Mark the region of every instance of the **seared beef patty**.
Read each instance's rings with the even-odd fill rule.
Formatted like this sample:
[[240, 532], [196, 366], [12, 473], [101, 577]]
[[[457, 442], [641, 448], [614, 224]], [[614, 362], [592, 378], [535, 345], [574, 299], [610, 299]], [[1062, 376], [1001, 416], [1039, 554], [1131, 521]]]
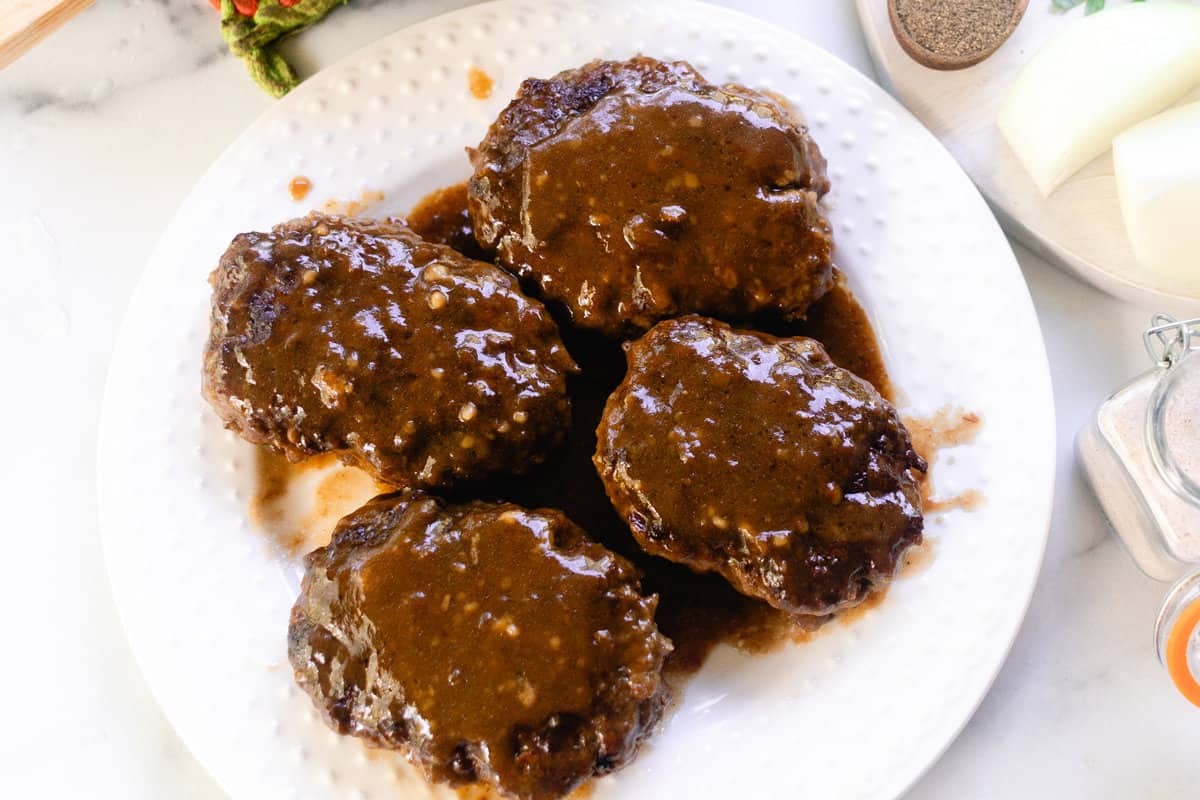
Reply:
[[565, 376], [576, 369], [543, 305], [524, 296], [511, 275], [493, 266], [468, 259], [448, 247], [423, 241], [400, 222], [309, 215], [262, 232], [237, 236], [213, 274], [212, 330], [205, 355], [204, 392], [225, 423], [250, 442], [268, 445], [294, 460], [331, 450], [393, 485], [438, 488], [499, 473], [523, 472], [559, 442], [571, 416]]
[[661, 323], [626, 349], [629, 367], [625, 380], [609, 399], [599, 429], [595, 462], [613, 502], [645, 550], [702, 571], [718, 571], [738, 589], [793, 614], [824, 614], [861, 602], [871, 590], [892, 578], [903, 550], [921, 540], [922, 524], [918, 478], [925, 468], [894, 408], [865, 381], [833, 364], [817, 341], [736, 330], [714, 320], [692, 316]]
[[798, 317], [831, 286], [831, 229], [816, 203], [829, 188], [823, 157], [803, 126], [775, 98], [738, 86], [712, 86], [688, 64], [639, 57], [623, 62], [596, 61], [546, 80], [528, 79], [471, 156], [470, 209], [479, 243], [497, 251], [498, 262], [538, 289], [542, 297], [564, 305], [575, 324], [617, 336], [645, 330], [660, 319], [689, 312], [739, 318], [768, 310], [789, 319]]
[[379, 497], [338, 523], [331, 544], [311, 554], [289, 630], [289, 655], [298, 680], [333, 728], [406, 753], [432, 780], [454, 784], [486, 781], [510, 798], [558, 798], [594, 774], [608, 772], [629, 759], [661, 710], [664, 693], [660, 670], [671, 647], [652, 621], [657, 599], [641, 595], [636, 570], [628, 561], [590, 540], [560, 512], [478, 502], [452, 506], [416, 491]]

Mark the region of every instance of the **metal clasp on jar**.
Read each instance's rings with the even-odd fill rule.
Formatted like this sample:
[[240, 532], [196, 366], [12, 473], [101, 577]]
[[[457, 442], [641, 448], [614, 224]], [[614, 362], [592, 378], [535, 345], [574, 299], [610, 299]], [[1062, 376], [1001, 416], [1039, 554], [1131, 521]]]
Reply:
[[1166, 420], [1168, 411], [1167, 405], [1175, 391], [1182, 391], [1183, 381], [1200, 382], [1200, 370], [1191, 365], [1182, 371], [1179, 365], [1195, 350], [1200, 350], [1200, 317], [1180, 321], [1167, 314], [1159, 313], [1152, 316], [1151, 325], [1143, 334], [1143, 341], [1149, 355], [1163, 371], [1149, 398], [1145, 421], [1145, 437], [1154, 466], [1164, 481], [1176, 494], [1196, 506], [1200, 506], [1200, 475], [1179, 463], [1168, 440]]
[[1173, 366], [1190, 351], [1200, 349], [1200, 317], [1184, 320], [1178, 320], [1168, 314], [1158, 313], [1151, 318], [1151, 325], [1143, 334], [1143, 341], [1148, 353], [1157, 366], [1169, 369]]

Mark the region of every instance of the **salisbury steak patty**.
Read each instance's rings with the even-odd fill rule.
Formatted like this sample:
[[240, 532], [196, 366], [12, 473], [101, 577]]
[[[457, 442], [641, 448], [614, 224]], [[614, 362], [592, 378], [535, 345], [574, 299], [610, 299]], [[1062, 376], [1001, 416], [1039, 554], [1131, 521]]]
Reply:
[[623, 62], [594, 62], [546, 80], [528, 79], [471, 155], [474, 171], [468, 194], [477, 238], [485, 248], [497, 250], [498, 262], [540, 289], [542, 297], [565, 304], [576, 324], [615, 335], [644, 330], [660, 319], [690, 311], [739, 318], [767, 309], [788, 318], [799, 317], [831, 284], [831, 231], [816, 202], [829, 189], [824, 160], [805, 128], [775, 99], [739, 86], [712, 86], [688, 64], [639, 57]]
[[332, 450], [391, 484], [438, 487], [499, 472], [522, 472], [558, 442], [571, 416], [564, 376], [576, 369], [543, 305], [522, 295], [512, 276], [488, 264], [470, 260], [447, 247], [427, 243], [399, 222], [312, 215], [260, 232], [236, 237], [210, 279], [213, 286], [211, 333], [205, 354], [204, 393], [226, 424], [249, 441], [270, 446], [292, 459]]
[[609, 399], [599, 429], [595, 462], [611, 499], [645, 550], [703, 571], [718, 571], [738, 589], [793, 614], [824, 614], [862, 601], [873, 587], [889, 580], [904, 549], [921, 540], [922, 520], [917, 475], [927, 468], [894, 410], [868, 383], [833, 364], [817, 341], [734, 330], [720, 322], [693, 316], [661, 323], [627, 348], [629, 370], [623, 383]]
[[637, 572], [628, 561], [593, 542], [559, 512], [477, 502], [448, 506], [417, 491], [379, 497], [338, 523], [331, 544], [309, 555], [301, 594], [292, 612], [288, 650], [297, 679], [333, 728], [406, 753], [432, 780], [457, 784], [484, 781], [512, 798], [558, 798], [592, 775], [610, 771], [632, 756], [647, 728], [657, 720], [665, 693], [659, 672], [670, 645], [652, 621], [657, 599], [640, 594]]

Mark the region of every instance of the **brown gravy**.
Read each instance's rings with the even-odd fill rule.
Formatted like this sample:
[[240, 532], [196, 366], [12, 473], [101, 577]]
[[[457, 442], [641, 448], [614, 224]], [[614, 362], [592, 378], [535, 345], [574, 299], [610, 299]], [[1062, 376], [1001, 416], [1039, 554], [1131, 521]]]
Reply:
[[880, 394], [890, 401], [895, 402], [893, 387], [887, 373], [881, 349], [867, 313], [857, 299], [841, 274], [835, 271], [835, 281], [832, 288], [808, 310], [807, 319], [795, 326], [795, 333], [813, 338], [821, 342], [834, 363], [870, 382]]
[[883, 602], [887, 594], [886, 589], [870, 593], [863, 602], [836, 615], [838, 622], [843, 625], [850, 625], [860, 620]]
[[467, 199], [468, 194], [467, 183], [463, 182], [435, 190], [420, 200], [407, 216], [408, 225], [419, 235], [429, 241], [447, 245], [470, 258], [491, 262], [493, 255], [476, 242], [468, 210]]
[[[666, 665], [669, 678], [679, 680], [698, 670], [716, 644], [727, 643], [746, 653], [766, 653], [789, 641], [805, 641], [829, 619], [819, 616], [800, 622], [760, 601], [741, 595], [718, 575], [697, 575], [687, 568], [643, 553], [610, 505], [590, 459], [595, 449], [595, 431], [605, 400], [625, 375], [624, 357], [619, 347], [593, 333], [564, 333], [564, 340], [583, 372], [569, 384], [574, 410], [573, 426], [560, 456], [525, 478], [487, 487], [488, 494], [532, 507], [547, 506], [560, 508], [598, 540], [637, 563], [643, 569], [645, 589], [660, 594], [657, 623], [676, 646]], [[822, 342], [834, 362], [871, 382], [889, 400], [893, 394], [880, 347], [867, 313], [839, 274], [832, 289], [810, 309], [806, 322], [779, 327], [779, 334], [809, 336]], [[459, 248], [477, 248], [467, 208], [467, 188], [464, 182], [435, 191], [420, 201], [407, 218], [411, 227], [425, 238]], [[865, 603], [872, 607], [883, 599], [880, 592]]]
[[975, 511], [985, 503], [986, 497], [977, 489], [969, 489], [949, 497], [937, 497], [932, 475], [932, 467], [941, 450], [968, 444], [974, 441], [982, 426], [982, 419], [977, 413], [945, 405], [928, 417], [905, 416], [904, 421], [910, 432], [914, 448], [931, 466], [922, 485], [922, 506], [926, 516], [952, 510]]
[[936, 557], [936, 540], [926, 535], [922, 543], [906, 551], [898, 575], [909, 577], [921, 574], [931, 566]]
[[471, 96], [478, 100], [485, 100], [491, 97], [494, 86], [494, 80], [488, 73], [478, 66], [471, 66], [467, 71], [468, 86]]
[[904, 418], [905, 425], [909, 429], [914, 448], [930, 463], [934, 461], [941, 449], [959, 446], [972, 442], [978, 434], [983, 422], [978, 414], [959, 408], [944, 406], [927, 418], [908, 416]]
[[[886, 398], [895, 403], [893, 388], [887, 373], [881, 349], [867, 313], [857, 299], [841, 274], [835, 270], [835, 279], [832, 288], [808, 310], [807, 319], [802, 322], [778, 326], [767, 324], [766, 328], [777, 327], [780, 335], [804, 335], [820, 341], [836, 364], [869, 381]], [[475, 239], [468, 209], [468, 190], [466, 181], [435, 190], [420, 200], [408, 214], [407, 221], [413, 230], [427, 240], [448, 245], [469, 257], [491, 262], [495, 255], [483, 249]]]
[[289, 194], [293, 200], [298, 202], [303, 200], [308, 194], [312, 188], [311, 180], [307, 177], [298, 175], [292, 178], [288, 185]]
[[329, 199], [322, 204], [321, 211], [326, 214], [353, 217], [360, 215], [369, 208], [385, 200], [385, 195], [382, 191], [374, 190], [364, 190], [358, 200], [343, 200]]
[[328, 543], [330, 534], [337, 521], [378, 494], [393, 490], [389, 486], [375, 482], [366, 472], [342, 465], [334, 454], [322, 454], [295, 464], [263, 446], [256, 450], [257, 487], [249, 502], [249, 514], [252, 522], [264, 532], [273, 546], [289, 557], [296, 558]]
[[[676, 683], [698, 670], [714, 647], [722, 642], [751, 654], [766, 653], [790, 641], [806, 641], [831, 618], [819, 617], [798, 621], [760, 601], [739, 594], [719, 575], [694, 573], [687, 568], [643, 553], [610, 505], [590, 459], [595, 449], [595, 430], [606, 399], [623, 377], [625, 366], [621, 347], [594, 334], [564, 331], [564, 340], [583, 372], [569, 384], [574, 410], [573, 426], [560, 453], [529, 475], [474, 488], [466, 495], [506, 500], [530, 507], [558, 507], [604, 545], [631, 559], [644, 571], [643, 586], [660, 597], [656, 619], [662, 631], [676, 646], [666, 665], [667, 677]], [[259, 464], [259, 490], [251, 504], [252, 517], [285, 552], [295, 556], [325, 543], [336, 520], [388, 486], [373, 487], [364, 473], [350, 467], [332, 467], [332, 456], [296, 465], [263, 450]], [[776, 327], [781, 335], [806, 335], [822, 341], [834, 362], [868, 380], [889, 400], [893, 391], [870, 319], [840, 275], [829, 293], [811, 308], [806, 322]], [[475, 243], [467, 210], [466, 183], [438, 189], [420, 201], [407, 216], [410, 226], [425, 238], [450, 245], [475, 258], [490, 259]], [[314, 511], [298, 521], [283, 518], [290, 486], [306, 478], [308, 470], [331, 469], [322, 480], [334, 482], [326, 494], [336, 495], [339, 503], [316, 501]], [[845, 623], [853, 622], [881, 602], [886, 593], [877, 592], [858, 608], [836, 615]], [[926, 546], [911, 551], [908, 561], [927, 562]], [[921, 433], [932, 429], [918, 421], [913, 440]]]
[[[453, 787], [454, 792], [460, 800], [504, 800], [504, 796], [497, 790], [489, 785], [477, 783]], [[586, 800], [594, 794], [594, 781], [587, 781], [574, 789], [562, 800]]]
[[643, 56], [620, 62], [596, 62], [525, 84], [470, 155], [474, 178], [473, 211], [483, 241], [504, 251], [507, 266], [544, 297], [567, 308], [576, 326], [622, 336], [649, 329], [658, 321], [698, 310], [707, 316], [741, 318], [769, 311], [787, 317], [797, 316], [826, 291], [831, 281], [832, 231], [817, 202], [829, 189], [825, 162], [808, 132], [772, 99], [746, 87], [712, 85], [684, 62], [663, 63]]
[[925, 513], [929, 514], [951, 510], [974, 511], [983, 505], [985, 499], [982, 493], [974, 489], [969, 489], [956, 495], [943, 498], [928, 496], [923, 497], [923, 506]]

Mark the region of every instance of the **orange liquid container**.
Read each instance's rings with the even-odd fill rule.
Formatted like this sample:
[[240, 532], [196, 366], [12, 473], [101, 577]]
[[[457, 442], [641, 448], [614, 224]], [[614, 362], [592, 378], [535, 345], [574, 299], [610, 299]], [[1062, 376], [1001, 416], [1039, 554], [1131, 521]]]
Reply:
[[1200, 354], [1200, 318], [1181, 321], [1157, 314], [1144, 338], [1155, 367], [1117, 391], [1100, 406], [1093, 421], [1081, 431], [1076, 442], [1079, 461], [1104, 515], [1135, 563], [1151, 578], [1175, 582], [1161, 609], [1156, 628], [1156, 652], [1178, 688], [1188, 700], [1200, 707]]
[[1200, 570], [1189, 574], [1176, 583], [1169, 593], [1158, 618], [1155, 634], [1156, 646], [1159, 657], [1179, 691], [1193, 704], [1200, 707]]

